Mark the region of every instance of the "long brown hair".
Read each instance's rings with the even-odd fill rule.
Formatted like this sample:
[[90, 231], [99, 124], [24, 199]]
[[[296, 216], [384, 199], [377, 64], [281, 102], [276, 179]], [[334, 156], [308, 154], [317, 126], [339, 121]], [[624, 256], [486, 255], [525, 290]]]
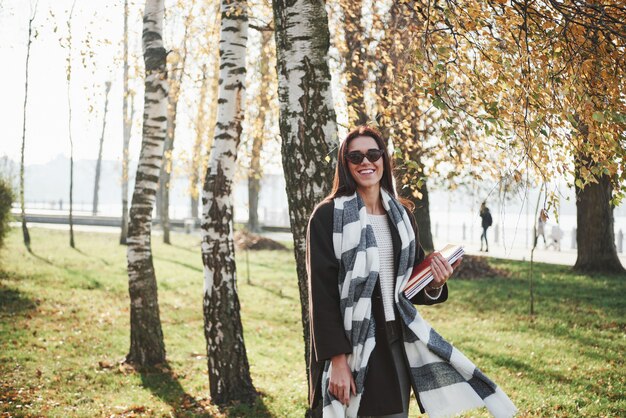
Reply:
[[346, 155], [348, 151], [348, 145], [354, 139], [360, 136], [364, 136], [369, 137], [375, 140], [379, 149], [383, 151], [383, 174], [380, 183], [381, 188], [398, 200], [412, 212], [412, 202], [398, 197], [395, 189], [393, 180], [394, 176], [394, 169], [393, 162], [387, 151], [387, 146], [380, 133], [377, 129], [363, 124], [352, 129], [341, 143], [338, 150], [338, 155], [332, 190], [324, 200], [325, 202], [341, 196], [349, 196], [355, 193], [357, 186], [356, 182], [352, 176], [347, 165]]

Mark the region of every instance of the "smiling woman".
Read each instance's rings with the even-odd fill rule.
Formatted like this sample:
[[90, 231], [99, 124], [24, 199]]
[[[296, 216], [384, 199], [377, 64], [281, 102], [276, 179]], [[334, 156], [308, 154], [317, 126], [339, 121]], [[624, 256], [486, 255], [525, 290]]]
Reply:
[[443, 302], [449, 297], [446, 282], [454, 269], [441, 254], [435, 253], [431, 264], [434, 280], [409, 301], [402, 291], [415, 265], [422, 261], [425, 255], [420, 243], [412, 208], [396, 195], [393, 180], [393, 166], [382, 137], [375, 129], [363, 126], [351, 131], [339, 148], [333, 188], [329, 196], [315, 208], [309, 222], [307, 248], [307, 267], [310, 295], [311, 348], [310, 397], [313, 415], [328, 417], [362, 417], [407, 418], [411, 387], [421, 409], [433, 417], [455, 414], [465, 409], [486, 405], [495, 416], [510, 417], [516, 409], [503, 392], [459, 352], [450, 345], [421, 318], [413, 304], [430, 305]]

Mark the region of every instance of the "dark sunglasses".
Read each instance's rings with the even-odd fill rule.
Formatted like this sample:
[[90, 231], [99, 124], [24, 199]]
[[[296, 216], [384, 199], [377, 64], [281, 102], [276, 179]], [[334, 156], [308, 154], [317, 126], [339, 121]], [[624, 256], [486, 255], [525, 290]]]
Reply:
[[354, 164], [359, 164], [363, 161], [366, 156], [369, 162], [374, 162], [380, 159], [383, 155], [384, 151], [380, 149], [369, 149], [365, 154], [359, 151], [353, 151], [346, 154], [345, 156], [347, 160]]

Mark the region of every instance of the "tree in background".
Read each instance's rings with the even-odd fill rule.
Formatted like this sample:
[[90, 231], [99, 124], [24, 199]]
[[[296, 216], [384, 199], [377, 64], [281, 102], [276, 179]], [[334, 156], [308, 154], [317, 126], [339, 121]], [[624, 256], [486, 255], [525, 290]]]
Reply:
[[279, 121], [282, 140], [282, 160], [288, 198], [291, 229], [293, 234], [305, 349], [305, 358], [308, 376], [309, 354], [308, 286], [306, 267], [306, 233], [308, 220], [315, 206], [331, 189], [337, 141], [337, 126], [331, 91], [328, 63], [328, 52], [330, 41], [327, 15], [324, 2], [300, 0], [293, 2], [275, 0], [273, 4], [277, 56], [278, 94], [280, 109]]
[[427, 76], [414, 61], [420, 58], [412, 54], [414, 49], [424, 47], [419, 38], [414, 35], [423, 29], [423, 19], [415, 11], [409, 3], [393, 2], [384, 18], [377, 17], [376, 22], [383, 34], [379, 47], [380, 53], [376, 79], [376, 95], [378, 111], [377, 120], [382, 132], [394, 145], [399, 176], [399, 194], [412, 201], [415, 206], [414, 213], [418, 227], [420, 243], [426, 251], [434, 251], [429, 209], [429, 199], [426, 170], [422, 161], [433, 156], [429, 155], [425, 145], [426, 137], [432, 133], [433, 116], [426, 111], [422, 94], [415, 87], [420, 85]]
[[[246, 102], [246, 126], [247, 136], [252, 138], [247, 174], [248, 184], [248, 218], [247, 229], [257, 233], [261, 231], [258, 215], [258, 206], [261, 189], [261, 180], [263, 176], [263, 171], [261, 154], [265, 143], [272, 138], [272, 125], [278, 121], [277, 109], [278, 105], [276, 94], [277, 87], [276, 64], [276, 51], [274, 37], [274, 28], [270, 23], [264, 26], [250, 25], [259, 31], [260, 39], [260, 49], [258, 57], [248, 60], [255, 62], [252, 69], [255, 82], [255, 90], [253, 94], [248, 87]], [[265, 2], [261, 2], [254, 7], [259, 21], [264, 21], [265, 16], [271, 16], [271, 6]]]
[[168, 84], [166, 66], [166, 51], [163, 45], [162, 32], [164, 5], [164, 0], [145, 0], [143, 40], [145, 71], [145, 88], [143, 134], [142, 143], [131, 206], [129, 227], [127, 240], [128, 248], [127, 252], [130, 302], [130, 319], [131, 331], [129, 352], [125, 358], [128, 363], [140, 366], [151, 366], [165, 362], [165, 349], [159, 311], [156, 278], [152, 257], [151, 242], [151, 224], [157, 186], [163, 158], [163, 150], [166, 133]]
[[28, 88], [29, 70], [30, 52], [32, 41], [32, 36], [33, 22], [35, 17], [37, 4], [36, 4], [29, 19], [28, 30], [27, 50], [25, 68], [25, 82], [23, 114], [22, 137], [20, 169], [20, 192], [21, 224], [24, 244], [29, 252], [32, 252], [31, 245], [30, 235], [27, 227], [25, 211], [25, 204], [24, 197], [25, 193], [24, 188], [25, 184], [24, 175], [24, 167], [26, 136], [26, 117], [28, 97]]
[[200, 179], [204, 179], [208, 168], [209, 154], [213, 142], [216, 125], [218, 102], [218, 88], [220, 65], [219, 48], [213, 47], [219, 43], [220, 29], [220, 3], [212, 0], [200, 5], [199, 16], [214, 16], [213, 20], [203, 26], [203, 31], [199, 37], [200, 43], [192, 50], [197, 52], [198, 56], [197, 61], [202, 62], [201, 71], [201, 81], [199, 99], [197, 109], [196, 122], [194, 127], [195, 139], [188, 165], [190, 202], [191, 206], [191, 216], [198, 220], [199, 186]]
[[257, 395], [250, 376], [248, 359], [245, 348], [236, 283], [236, 270], [233, 235], [233, 207], [232, 186], [236, 166], [237, 152], [242, 130], [244, 85], [246, 72], [245, 64], [248, 20], [246, 0], [221, 0], [220, 58], [220, 75], [218, 101], [218, 117], [203, 189], [202, 236], [201, 248], [205, 279], [203, 308], [211, 399], [220, 406], [234, 401], [253, 402]]
[[98, 200], [99, 188], [101, 169], [103, 146], [106, 124], [106, 120], [108, 109], [108, 104], [109, 94], [111, 87], [111, 82], [107, 81], [105, 84], [105, 102], [104, 109], [102, 130], [100, 139], [99, 144], [99, 149], [96, 167], [95, 175], [94, 188], [92, 208], [92, 215], [97, 215], [98, 211]]
[[69, 199], [69, 222], [70, 244], [71, 248], [75, 248], [75, 243], [73, 227], [73, 173], [74, 165], [73, 154], [72, 121], [72, 114], [71, 99], [70, 95], [71, 91], [71, 80], [72, 66], [71, 62], [72, 58], [72, 18], [76, 1], [74, 0], [72, 4], [67, 22], [68, 33], [67, 42], [68, 54], [66, 60], [67, 95], [68, 113], [68, 133], [70, 148], [70, 164]]
[[0, 175], [0, 251], [3, 247], [5, 238], [10, 229], [9, 222], [11, 218], [11, 210], [14, 199], [15, 198], [10, 180]]
[[129, 70], [128, 47], [128, 25], [129, 9], [128, 0], [124, 0], [124, 23], [123, 46], [123, 118], [123, 139], [122, 162], [122, 216], [121, 223], [120, 244], [124, 245], [127, 243], [128, 223], [128, 187], [129, 177], [128, 173], [129, 157], [129, 148], [133, 117], [134, 115], [133, 96], [129, 90]]
[[349, 127], [366, 124], [370, 119], [367, 109], [365, 95], [370, 67], [375, 61], [369, 54], [370, 41], [363, 20], [363, 1], [339, 0], [338, 4], [343, 15], [342, 26], [344, 37], [344, 42], [339, 42], [338, 45], [344, 65], [344, 75], [346, 79], [346, 94], [348, 110]]
[[163, 230], [163, 242], [170, 245], [170, 223], [169, 212], [171, 180], [173, 167], [173, 162], [174, 142], [176, 133], [178, 104], [181, 94], [181, 88], [186, 71], [192, 25], [195, 18], [195, 8], [196, 1], [192, 0], [188, 5], [181, 3], [178, 4], [179, 8], [184, 8], [185, 14], [183, 24], [184, 32], [180, 43], [180, 47], [173, 50], [168, 53], [168, 76], [170, 83], [170, 89], [168, 99], [168, 114], [167, 133], [164, 151], [164, 162], [161, 168], [159, 187], [157, 197], [157, 213], [160, 219]]

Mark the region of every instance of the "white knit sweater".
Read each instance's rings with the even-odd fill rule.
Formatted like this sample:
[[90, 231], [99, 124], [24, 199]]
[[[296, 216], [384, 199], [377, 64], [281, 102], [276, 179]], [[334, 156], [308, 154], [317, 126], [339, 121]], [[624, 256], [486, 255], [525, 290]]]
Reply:
[[387, 215], [376, 215], [368, 214], [369, 220], [374, 232], [379, 253], [379, 278], [386, 322], [395, 320], [394, 307], [394, 289], [395, 285], [394, 274], [395, 272], [394, 263], [393, 242]]

